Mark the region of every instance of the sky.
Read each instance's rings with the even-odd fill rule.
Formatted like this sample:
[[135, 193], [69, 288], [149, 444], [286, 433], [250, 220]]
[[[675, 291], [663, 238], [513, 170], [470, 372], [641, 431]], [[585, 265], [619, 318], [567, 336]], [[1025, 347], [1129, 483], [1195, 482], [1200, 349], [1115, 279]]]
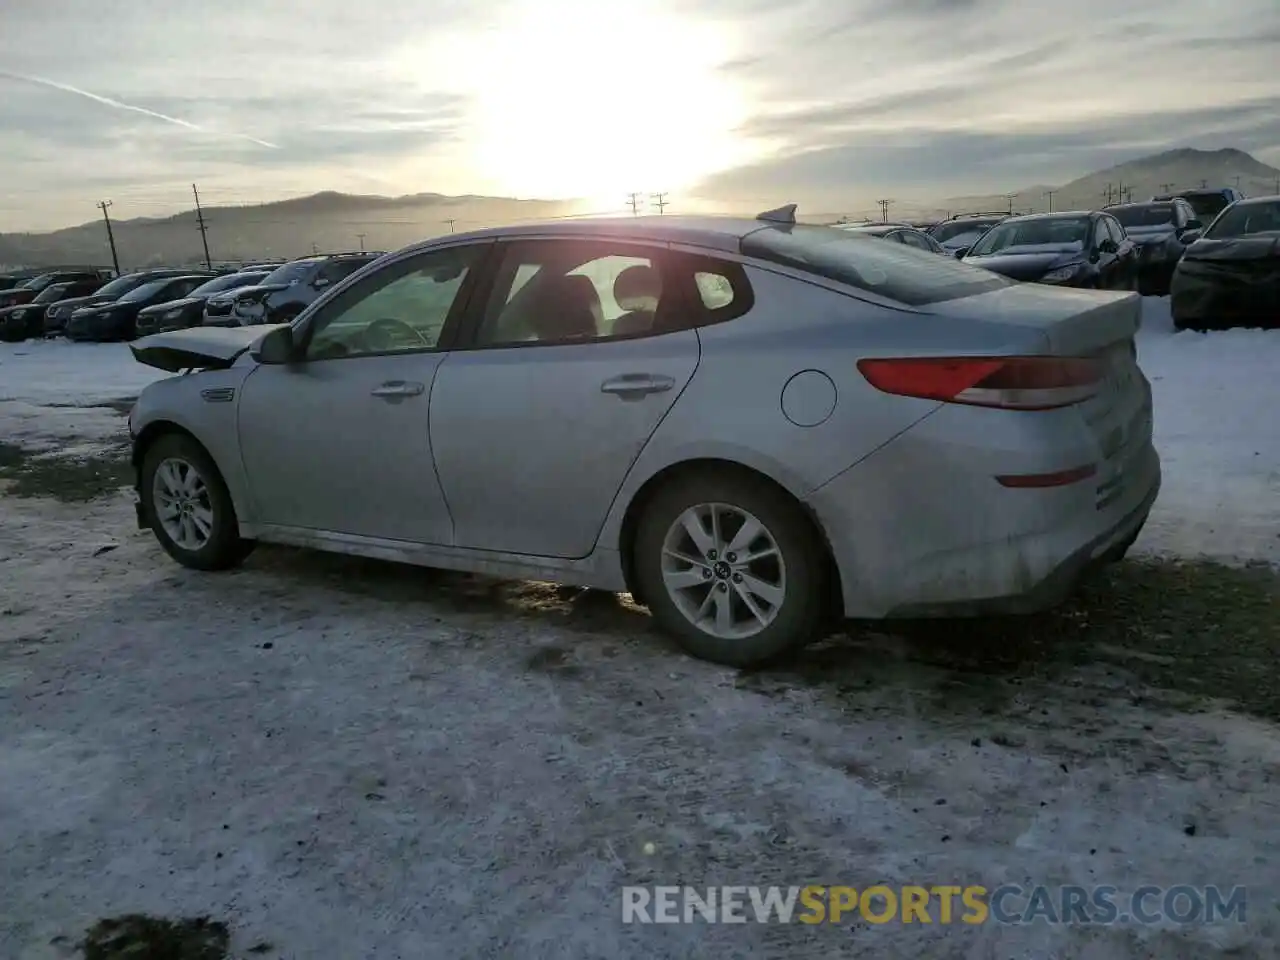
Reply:
[[115, 217], [163, 216], [189, 207], [193, 181], [207, 204], [262, 202], [325, 190], [390, 195], [424, 192], [583, 200], [586, 208], [620, 211], [627, 194], [666, 192], [672, 208], [757, 210], [787, 200], [833, 208], [863, 205], [880, 196], [934, 198], [1059, 183], [1124, 160], [1174, 147], [1237, 147], [1280, 166], [1280, 2], [1240, 0], [1218, 7], [1192, 0], [785, 0], [395, 0], [363, 5], [346, 0], [5, 0], [0, 46], [0, 232], [49, 229], [93, 219], [97, 201], [110, 198]]

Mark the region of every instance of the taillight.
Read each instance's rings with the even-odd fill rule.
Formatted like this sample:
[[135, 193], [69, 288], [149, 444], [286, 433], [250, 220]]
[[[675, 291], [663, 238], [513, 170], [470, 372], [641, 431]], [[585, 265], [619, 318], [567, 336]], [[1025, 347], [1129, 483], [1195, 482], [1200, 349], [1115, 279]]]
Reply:
[[947, 357], [943, 358], [881, 358], [860, 360], [857, 365], [863, 376], [877, 389], [890, 394], [979, 406], [1021, 410], [1046, 410], [1077, 404], [1095, 395], [1105, 373], [1100, 361], [1090, 358], [1024, 357]]

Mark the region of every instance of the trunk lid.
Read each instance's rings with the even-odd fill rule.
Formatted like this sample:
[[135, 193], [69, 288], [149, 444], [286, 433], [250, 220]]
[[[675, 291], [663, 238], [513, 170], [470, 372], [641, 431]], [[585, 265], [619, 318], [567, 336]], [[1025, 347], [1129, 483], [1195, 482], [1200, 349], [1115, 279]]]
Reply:
[[283, 324], [249, 327], [199, 327], [151, 335], [131, 343], [130, 348], [138, 362], [172, 373], [178, 373], [187, 369], [224, 369], [229, 367], [257, 341], [270, 331]]

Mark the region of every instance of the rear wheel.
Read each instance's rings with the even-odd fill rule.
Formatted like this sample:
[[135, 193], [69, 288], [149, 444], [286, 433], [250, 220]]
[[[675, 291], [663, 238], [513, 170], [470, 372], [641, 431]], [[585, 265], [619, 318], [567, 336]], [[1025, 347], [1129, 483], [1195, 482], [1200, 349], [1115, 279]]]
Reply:
[[146, 452], [141, 473], [140, 493], [145, 513], [161, 546], [182, 565], [198, 570], [222, 570], [238, 565], [253, 549], [254, 541], [241, 539], [232, 500], [216, 466], [201, 446], [188, 436], [171, 434], [158, 439]]
[[641, 591], [658, 622], [694, 657], [737, 667], [759, 666], [816, 639], [826, 619], [827, 561], [819, 539], [798, 504], [763, 479], [712, 470], [676, 479], [656, 493], [641, 519], [635, 544], [634, 567]]

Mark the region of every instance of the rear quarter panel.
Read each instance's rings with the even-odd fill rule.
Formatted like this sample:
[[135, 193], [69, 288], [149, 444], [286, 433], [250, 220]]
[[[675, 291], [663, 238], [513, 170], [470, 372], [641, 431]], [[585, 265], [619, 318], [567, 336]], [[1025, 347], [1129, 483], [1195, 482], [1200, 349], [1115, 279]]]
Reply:
[[[606, 544], [619, 532], [626, 507], [645, 482], [665, 468], [688, 460], [727, 459], [762, 472], [800, 499], [848, 469], [942, 406], [936, 401], [893, 396], [873, 389], [856, 368], [859, 358], [958, 352], [1010, 353], [1038, 336], [1024, 329], [981, 320], [882, 306], [776, 271], [748, 265], [747, 274], [755, 295], [754, 308], [741, 318], [698, 329], [702, 354], [695, 376], [641, 454], [623, 486], [603, 532]], [[783, 393], [793, 376], [811, 371], [829, 379], [835, 406], [824, 422], [800, 427], [783, 414]]]

